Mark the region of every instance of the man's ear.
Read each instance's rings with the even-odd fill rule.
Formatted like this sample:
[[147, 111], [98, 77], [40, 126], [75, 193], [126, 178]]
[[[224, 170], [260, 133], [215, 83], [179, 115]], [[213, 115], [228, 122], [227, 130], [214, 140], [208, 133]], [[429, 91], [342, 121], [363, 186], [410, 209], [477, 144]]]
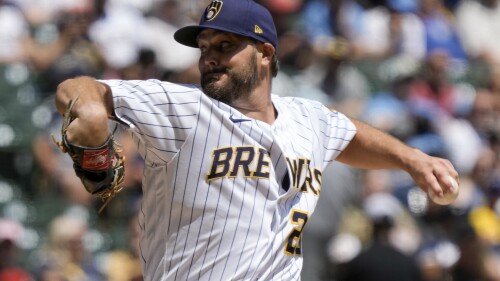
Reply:
[[271, 65], [275, 54], [276, 50], [272, 44], [268, 43], [265, 43], [261, 44], [262, 48], [261, 47], [262, 57], [262, 62]]

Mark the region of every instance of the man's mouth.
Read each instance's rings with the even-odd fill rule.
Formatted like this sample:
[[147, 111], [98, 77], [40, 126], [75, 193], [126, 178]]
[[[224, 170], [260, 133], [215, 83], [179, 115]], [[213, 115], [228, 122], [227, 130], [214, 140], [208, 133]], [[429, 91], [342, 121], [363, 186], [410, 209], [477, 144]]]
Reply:
[[214, 72], [206, 74], [205, 75], [205, 79], [208, 81], [219, 80], [220, 78], [223, 74], [222, 72]]
[[226, 72], [225, 70], [219, 70], [218, 69], [214, 70], [208, 71], [204, 73], [203, 78], [204, 82], [207, 83], [218, 81]]

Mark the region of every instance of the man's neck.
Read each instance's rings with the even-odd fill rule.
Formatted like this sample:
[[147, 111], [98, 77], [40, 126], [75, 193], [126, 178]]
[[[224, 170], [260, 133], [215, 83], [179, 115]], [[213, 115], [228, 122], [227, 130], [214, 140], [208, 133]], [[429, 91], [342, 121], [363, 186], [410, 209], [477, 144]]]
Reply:
[[243, 100], [236, 100], [230, 105], [248, 117], [258, 120], [262, 121], [271, 125], [273, 124], [277, 116], [276, 111], [272, 102], [270, 93], [262, 92], [260, 94], [254, 93], [248, 97]]

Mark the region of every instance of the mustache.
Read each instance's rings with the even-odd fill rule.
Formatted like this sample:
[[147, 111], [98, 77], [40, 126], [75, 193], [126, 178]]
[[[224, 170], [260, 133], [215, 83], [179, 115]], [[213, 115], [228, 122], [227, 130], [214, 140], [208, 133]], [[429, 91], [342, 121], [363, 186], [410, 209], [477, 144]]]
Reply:
[[226, 67], [214, 67], [216, 68], [209, 69], [203, 72], [202, 75], [204, 76], [212, 74], [228, 73], [229, 71], [230, 70]]

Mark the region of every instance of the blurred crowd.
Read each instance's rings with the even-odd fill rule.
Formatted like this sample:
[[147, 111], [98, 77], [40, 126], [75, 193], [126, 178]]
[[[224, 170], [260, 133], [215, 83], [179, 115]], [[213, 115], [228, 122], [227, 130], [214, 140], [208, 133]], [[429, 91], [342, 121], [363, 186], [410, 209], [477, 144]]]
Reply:
[[[324, 174], [322, 193], [317, 210], [309, 221], [302, 238], [305, 259], [302, 277], [304, 281], [335, 280], [398, 280], [447, 281], [500, 280], [500, 34], [500, 0], [256, 0], [272, 11], [278, 31], [280, 71], [273, 83], [273, 92], [278, 95], [312, 98], [385, 131], [426, 153], [450, 159], [460, 173], [460, 193], [456, 202], [448, 206], [435, 205], [404, 173], [392, 171], [362, 171], [335, 163]], [[197, 22], [201, 12], [210, 0], [0, 0], [0, 194], [0, 280], [82, 281], [86, 280], [141, 281], [137, 247], [136, 213], [140, 209], [142, 165], [127, 134], [119, 130], [117, 134], [127, 158], [125, 189], [101, 214], [95, 213], [101, 203], [87, 193], [74, 174], [70, 159], [54, 145], [50, 136], [60, 137], [61, 118], [53, 106], [53, 96], [59, 82], [74, 76], [89, 75], [104, 79], [160, 79], [180, 83], [198, 83], [198, 50], [180, 45], [173, 40], [173, 34], [179, 27]]]

